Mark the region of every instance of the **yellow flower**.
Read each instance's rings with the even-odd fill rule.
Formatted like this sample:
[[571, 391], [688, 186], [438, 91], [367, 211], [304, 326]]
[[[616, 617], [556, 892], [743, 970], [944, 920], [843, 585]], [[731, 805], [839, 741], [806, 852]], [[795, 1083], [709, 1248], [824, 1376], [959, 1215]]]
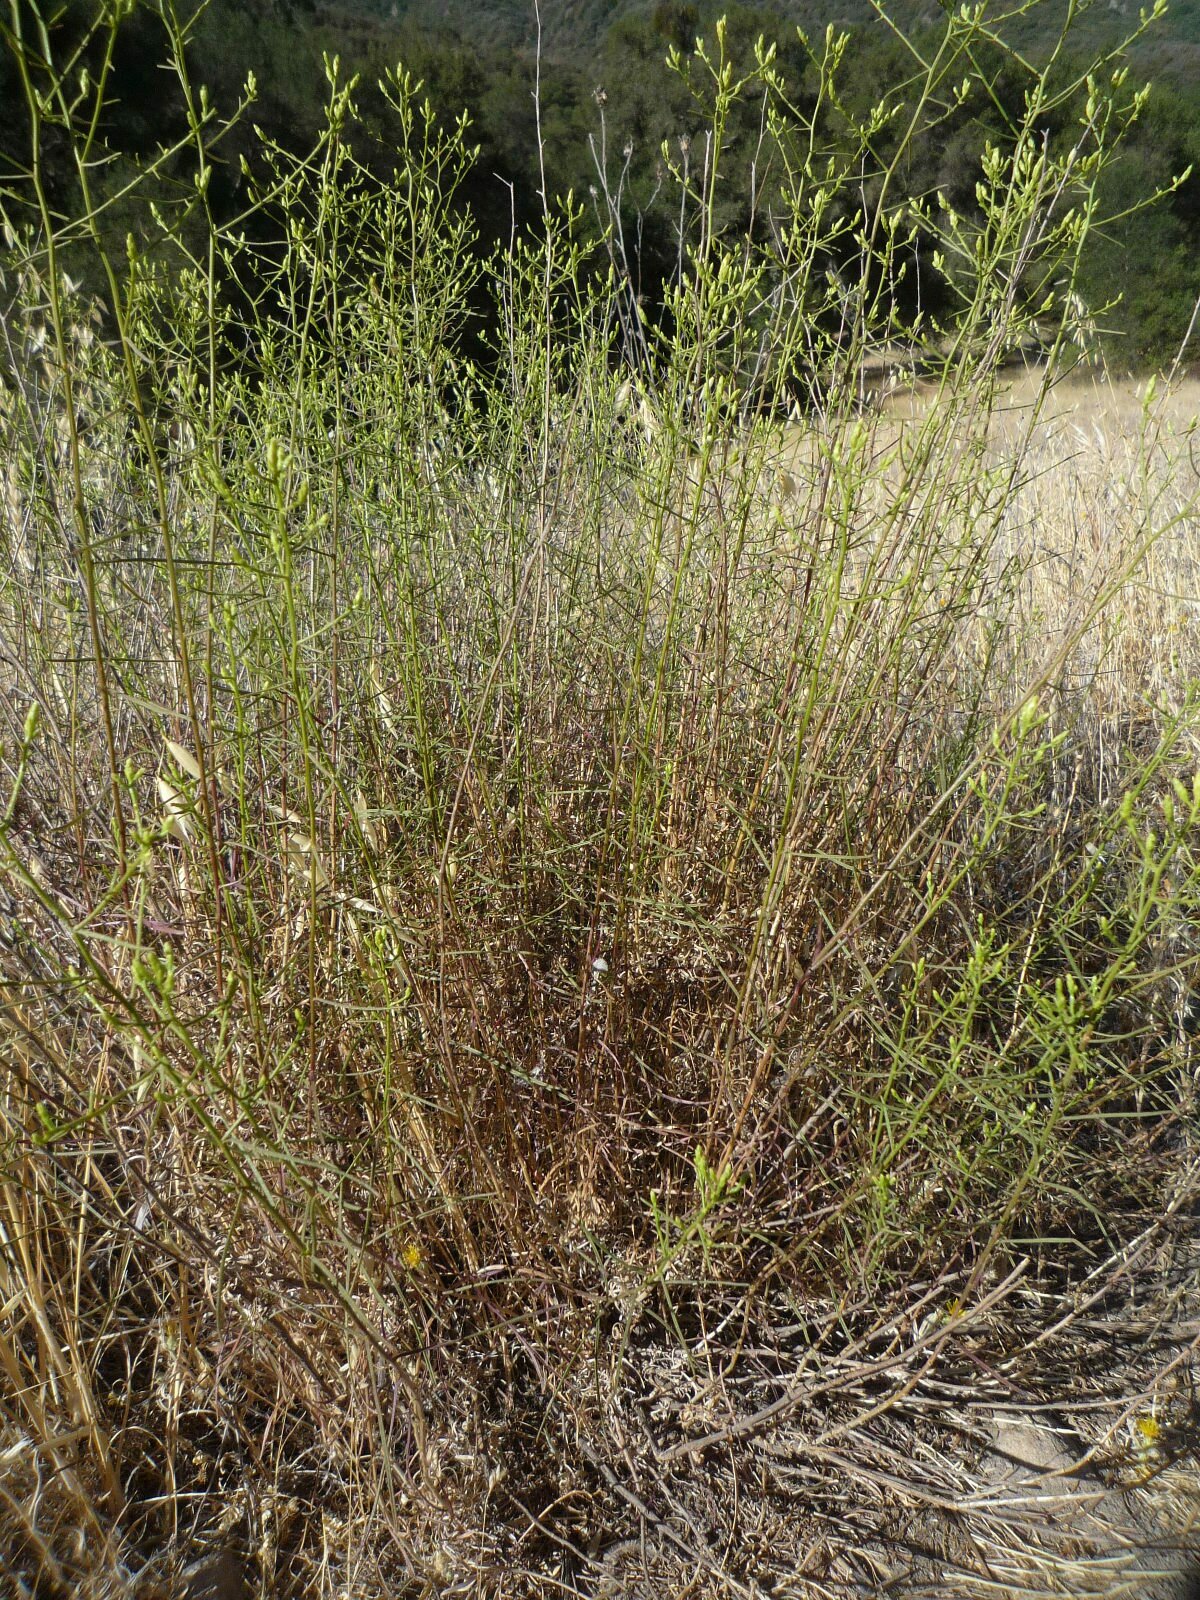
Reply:
[[425, 1257], [419, 1246], [414, 1243], [410, 1243], [403, 1249], [402, 1256], [403, 1263], [409, 1270], [416, 1270], [423, 1264]]
[[1148, 1445], [1153, 1445], [1160, 1440], [1162, 1431], [1158, 1420], [1152, 1415], [1145, 1415], [1137, 1419], [1135, 1426], [1142, 1442]]

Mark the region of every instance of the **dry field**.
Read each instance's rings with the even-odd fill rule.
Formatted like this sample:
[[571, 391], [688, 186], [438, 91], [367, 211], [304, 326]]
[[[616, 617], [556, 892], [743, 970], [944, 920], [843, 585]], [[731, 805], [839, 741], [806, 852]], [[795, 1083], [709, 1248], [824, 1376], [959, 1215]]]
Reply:
[[[1009, 650], [1021, 655], [1032, 683], [1044, 673], [1078, 705], [1090, 703], [1099, 718], [1136, 719], [1152, 704], [1182, 705], [1200, 668], [1200, 528], [1197, 513], [1200, 470], [1200, 380], [1111, 378], [1098, 369], [1076, 370], [1050, 381], [1043, 368], [1000, 375], [982, 429], [971, 406], [952, 405], [944, 422], [939, 415], [937, 390], [931, 385], [901, 386], [864, 419], [865, 456], [874, 462], [873, 486], [884, 521], [894, 495], [924, 453], [944, 450], [977, 462], [979, 478], [994, 480], [1003, 495], [1003, 510], [989, 559], [996, 584], [1015, 563], [1021, 566], [1020, 602], [1007, 620]], [[775, 491], [785, 527], [804, 524], [838, 448], [820, 429], [787, 429], [780, 450]], [[1085, 616], [1091, 618], [1082, 637], [1066, 644]], [[948, 521], [957, 510], [947, 501]]]

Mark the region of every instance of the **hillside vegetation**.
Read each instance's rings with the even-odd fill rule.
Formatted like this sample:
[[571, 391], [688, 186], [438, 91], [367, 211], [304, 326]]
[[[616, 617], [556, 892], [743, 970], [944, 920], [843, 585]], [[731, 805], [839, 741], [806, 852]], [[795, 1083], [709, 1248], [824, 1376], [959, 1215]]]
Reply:
[[[335, 28], [368, 18], [385, 27], [410, 25], [456, 34], [484, 51], [534, 48], [540, 20], [529, 0], [302, 0], [293, 0], [289, 15], [317, 17]], [[542, 47], [556, 59], [585, 64], [616, 34], [652, 30], [660, 35], [681, 35], [688, 45], [730, 9], [714, 0], [560, 0], [540, 7]], [[1072, 29], [1078, 51], [1098, 54], [1123, 40], [1138, 19], [1138, 8], [1123, 0], [1069, 9], [1066, 0], [1048, 0], [1031, 14], [1008, 8], [1006, 35], [1024, 50], [1051, 45], [1073, 10]], [[839, 28], [885, 27], [872, 0], [773, 0], [737, 9], [753, 13], [770, 34], [798, 28], [818, 38], [830, 23]], [[1173, 81], [1188, 85], [1200, 46], [1200, 18], [1193, 0], [1172, 5], [1158, 39], [1135, 51], [1140, 63], [1166, 70]], [[908, 38], [930, 33], [942, 23], [945, 8], [935, 0], [894, 0], [883, 13]]]
[[[294, 0], [210, 0], [185, 28], [187, 70], [228, 117], [254, 74], [253, 104], [213, 149], [207, 201], [215, 222], [229, 226], [245, 202], [241, 164], [261, 168], [257, 129], [295, 156], [310, 148], [325, 123], [324, 56], [339, 57], [343, 76], [360, 76], [353, 153], [378, 181], [387, 182], [393, 161], [389, 111], [373, 86], [399, 60], [422, 83], [446, 134], [469, 112], [472, 156], [456, 189], [456, 203], [471, 214], [480, 258], [538, 220], [542, 187], [554, 202], [572, 192], [587, 212], [576, 231], [596, 245], [615, 211], [643, 302], [655, 315], [677, 256], [677, 211], [662, 152], [677, 162], [681, 141], [703, 141], [707, 124], [704, 92], [667, 64], [670, 48], [689, 58], [699, 30], [711, 34], [717, 7], [662, 0], [650, 7], [544, 5], [541, 61], [531, 4], [388, 6], [387, 16], [350, 4], [316, 7]], [[965, 81], [914, 101], [916, 123], [870, 120], [902, 84], [915, 90], [937, 50], [944, 19], [938, 7], [898, 0], [884, 20], [866, 2], [848, 13], [836, 95], [820, 94], [827, 25], [842, 28], [841, 16], [778, 2], [775, 6], [728, 6], [725, 57], [739, 78], [753, 72], [758, 37], [773, 41], [781, 91], [797, 114], [813, 117], [822, 143], [844, 165], [861, 151], [865, 185], [886, 171], [892, 194], [935, 203], [939, 194], [977, 225], [976, 181], [987, 144], [1009, 150], [1026, 119], [1029, 72], [1048, 73], [1040, 131], [1062, 157], [1083, 113], [1088, 68], [1128, 70], [1130, 90], [1154, 85], [1114, 142], [1096, 195], [1106, 226], [1093, 229], [1076, 280], [1109, 360], [1122, 370], [1145, 371], [1170, 363], [1180, 352], [1200, 290], [1200, 53], [1188, 7], [1156, 5], [1145, 16], [1104, 5], [996, 5], [979, 13]], [[141, 164], [185, 135], [187, 120], [179, 94], [171, 92], [170, 52], [153, 4], [130, 5], [115, 42], [109, 92], [95, 130], [108, 151], [92, 187], [109, 202], [100, 222], [117, 254], [129, 221], [121, 198]], [[732, 106], [716, 206], [721, 226], [752, 231], [759, 171], [764, 104], [749, 93]], [[936, 239], [919, 225], [905, 264], [906, 311], [946, 312], [945, 283], [934, 262]], [[0, 167], [29, 165], [21, 91], [10, 52], [0, 65]], [[64, 215], [80, 209], [70, 161], [48, 133], [42, 163], [50, 201]], [[71, 0], [55, 13], [52, 47], [65, 60], [85, 35], [94, 12], [90, 0]], [[159, 168], [166, 204], [174, 185], [189, 184], [186, 158]], [[102, 293], [85, 255], [67, 268]], [[1142, 203], [1159, 190], [1165, 197], [1149, 216]], [[95, 73], [101, 61], [85, 46], [81, 60]]]
[[[460, 194], [476, 169], [465, 128], [449, 129], [402, 68], [368, 90], [327, 65], [323, 130], [301, 156], [259, 134], [234, 187], [218, 165], [246, 134], [192, 80], [174, 12], [156, 14], [178, 81], [176, 145], [104, 165], [101, 123], [121, 90], [122, 29], [149, 22], [116, 6], [65, 60], [36, 7], [19, 0], [7, 38], [29, 160], [3, 187], [0, 340], [0, 1564], [20, 1595], [179, 1595], [197, 1557], [267, 1596], [755, 1596], [1109, 1593], [1180, 1561], [1192, 1520], [1200, 795], [1197, 490], [1193, 434], [1170, 383], [1142, 385], [1121, 424], [1082, 410], [1063, 381], [1093, 334], [1079, 279], [1139, 96], [1114, 64], [1080, 78], [1037, 71], [964, 11], [859, 120], [845, 114], [843, 41], [817, 47], [800, 101], [765, 44], [745, 63], [727, 26], [675, 67], [696, 115], [688, 145], [662, 155], [675, 255], [650, 299], [616, 178], [580, 208], [546, 198], [533, 223], [486, 250]], [[1019, 121], [979, 159], [970, 205], [899, 181], [929, 120], [971, 101], [995, 56], [1021, 86]], [[864, 357], [885, 337], [922, 353], [920, 399], [863, 405]], [[1052, 1418], [1070, 1475], [1014, 1490], [1011, 1429]], [[1002, 365], [1035, 332], [1047, 359], [1015, 391]], [[910, 293], [917, 241], [941, 284], [937, 313]], [[761, 132], [743, 197], [745, 106]]]

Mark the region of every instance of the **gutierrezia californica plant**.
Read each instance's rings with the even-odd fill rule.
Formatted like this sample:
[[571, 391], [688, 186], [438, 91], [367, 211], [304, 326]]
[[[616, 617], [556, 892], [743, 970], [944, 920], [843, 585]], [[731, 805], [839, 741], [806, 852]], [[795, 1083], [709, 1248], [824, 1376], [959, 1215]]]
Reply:
[[[227, 125], [185, 75], [185, 28], [161, 8], [188, 131], [111, 194], [95, 138], [109, 68], [75, 86], [36, 7], [17, 2], [5, 38], [21, 66], [33, 155], [27, 178], [5, 180], [4, 320], [0, 889], [14, 932], [0, 947], [10, 1071], [1, 1104], [5, 1429], [20, 1462], [2, 1517], [24, 1564], [69, 1582], [129, 1549], [181, 1549], [180, 1503], [220, 1475], [214, 1420], [284, 1472], [294, 1433], [333, 1467], [340, 1521], [261, 1539], [262, 1582], [371, 1546], [438, 1582], [475, 1547], [441, 1530], [437, 1460], [474, 1361], [584, 1370], [607, 1304], [624, 1304], [619, 1360], [686, 1339], [710, 1297], [751, 1317], [795, 1296], [867, 1304], [934, 1280], [962, 1326], [1022, 1259], [1065, 1281], [1160, 1208], [1191, 1143], [1197, 756], [1187, 637], [1166, 690], [1132, 647], [1157, 551], [1194, 537], [1192, 496], [1165, 482], [1154, 414], [1105, 542], [1051, 580], [1058, 526], [1020, 519], [1060, 358], [1087, 330], [1073, 287], [1103, 168], [1140, 103], [1115, 59], [1082, 78], [1031, 69], [1022, 122], [983, 156], [972, 214], [898, 188], [911, 141], [971, 89], [976, 44], [997, 37], [981, 9], [954, 12], [908, 82], [856, 121], [838, 98], [841, 37], [814, 46], [809, 98], [795, 105], [766, 45], [739, 77], [722, 30], [679, 67], [707, 131], [663, 155], [679, 197], [679, 267], [659, 319], [637, 307], [618, 186], [601, 170], [594, 234], [572, 201], [546, 206], [543, 229], [486, 258], [456, 197], [472, 158], [468, 123], [442, 124], [403, 69], [386, 78], [397, 165], [381, 182], [356, 153], [356, 87], [329, 61], [326, 133], [303, 158], [265, 143], [245, 166], [242, 211], [217, 214], [210, 180]], [[929, 403], [904, 426], [863, 404], [863, 356], [882, 342], [919, 353]], [[999, 448], [993, 409], [1001, 362], [1035, 324], [1051, 356], [1027, 415]], [[734, 232], [724, 202], [750, 176], [728, 130], [744, 96], [763, 104], [748, 220]], [[953, 291], [940, 325], [904, 290], [922, 248]], [[49, 140], [74, 160], [80, 215], [63, 221], [45, 185]], [[105, 215], [153, 199], [143, 231], [113, 247]], [[43, 1524], [36, 1463], [55, 1462], [55, 1527]], [[194, 181], [176, 209], [161, 181], [189, 162]], [[462, 1527], [492, 1502], [463, 1479]], [[1044, 131], [1076, 108], [1069, 140]], [[105, 54], [118, 10], [95, 22]]]

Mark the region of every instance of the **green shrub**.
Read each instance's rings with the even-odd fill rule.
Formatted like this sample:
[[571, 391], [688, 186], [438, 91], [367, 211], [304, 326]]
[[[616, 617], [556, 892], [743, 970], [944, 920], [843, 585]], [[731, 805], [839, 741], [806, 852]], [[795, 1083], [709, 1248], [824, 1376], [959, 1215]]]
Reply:
[[[60, 73], [31, 6], [15, 39], [31, 123], [32, 173], [5, 195], [2, 608], [4, 777], [0, 888], [14, 921], [0, 950], [10, 1071], [2, 1100], [5, 1429], [62, 1460], [50, 1533], [17, 1477], [2, 1516], [22, 1562], [68, 1584], [115, 1552], [182, 1536], [178, 1495], [223, 1505], [226, 1438], [288, 1482], [310, 1450], [326, 1464], [306, 1483], [342, 1531], [310, 1517], [259, 1553], [283, 1587], [370, 1547], [378, 1582], [441, 1582], [490, 1499], [438, 1453], [480, 1362], [525, 1363], [546, 1408], [624, 1305], [619, 1361], [788, 1304], [921, 1304], [967, 1325], [1024, 1258], [1065, 1286], [1154, 1215], [1190, 1140], [1197, 797], [1190, 636], [1179, 635], [1169, 679], [1146, 644], [1169, 611], [1162, 540], [1190, 536], [1192, 501], [1147, 430], [1094, 548], [1081, 554], [1077, 502], [1047, 503], [1036, 425], [1058, 375], [1051, 362], [1026, 421], [998, 445], [997, 371], [1037, 319], [1057, 354], [1087, 334], [1074, 283], [1111, 151], [1138, 105], [1119, 74], [1090, 85], [1076, 143], [1056, 155], [1039, 133], [1054, 96], [1030, 73], [1024, 123], [983, 159], [972, 217], [893, 189], [910, 131], [969, 84], [984, 13], [949, 15], [938, 49], [860, 125], [856, 152], [822, 142], [843, 42], [826, 38], [813, 111], [788, 107], [766, 49], [746, 77], [729, 70], [722, 31], [684, 67], [710, 131], [662, 157], [679, 199], [679, 269], [661, 322], [640, 311], [616, 219], [600, 247], [585, 244], [572, 202], [481, 265], [454, 194], [469, 165], [468, 128], [447, 135], [402, 70], [389, 79], [397, 170], [380, 184], [350, 151], [356, 89], [329, 63], [326, 133], [305, 159], [265, 146], [237, 218], [219, 224], [205, 200], [226, 125], [183, 75], [181, 31], [162, 7], [187, 111], [193, 185], [174, 210], [160, 203], [119, 259], [105, 245], [92, 119], [113, 85]], [[861, 405], [863, 358], [883, 340], [919, 348], [932, 400], [904, 426]], [[751, 243], [726, 220], [747, 160], [726, 138], [734, 105], [762, 103]], [[954, 313], [937, 326], [900, 292], [918, 241], [943, 262]], [[64, 220], [47, 200], [37, 153], [53, 128], [74, 153], [83, 211]], [[62, 251], [90, 240], [107, 294], [99, 311], [63, 274]], [[534, 1520], [510, 1526], [567, 1529], [540, 1479]], [[884, 169], [871, 156], [883, 128], [900, 131]]]

